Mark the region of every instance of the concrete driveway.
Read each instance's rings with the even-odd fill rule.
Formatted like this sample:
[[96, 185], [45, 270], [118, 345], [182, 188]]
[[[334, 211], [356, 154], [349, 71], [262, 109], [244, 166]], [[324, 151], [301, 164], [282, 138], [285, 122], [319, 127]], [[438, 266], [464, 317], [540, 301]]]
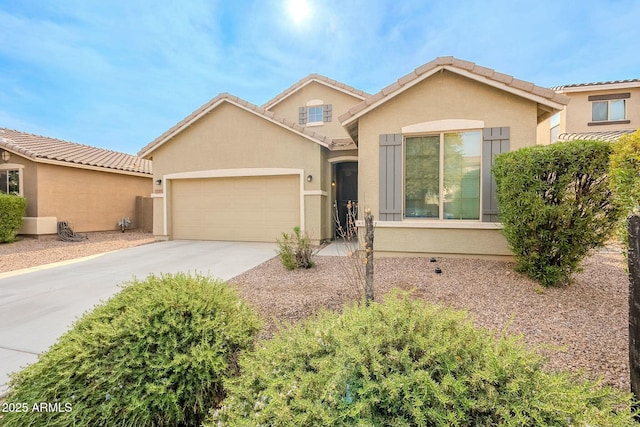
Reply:
[[118, 292], [120, 284], [135, 277], [142, 279], [152, 273], [196, 272], [227, 280], [275, 256], [276, 245], [267, 243], [176, 241], [168, 241], [139, 246], [109, 253], [78, 262], [70, 262], [37, 271], [11, 275], [3, 274], [0, 279], [0, 396], [6, 393], [9, 374], [37, 360], [37, 355], [48, 349], [72, 324], [81, 314]]

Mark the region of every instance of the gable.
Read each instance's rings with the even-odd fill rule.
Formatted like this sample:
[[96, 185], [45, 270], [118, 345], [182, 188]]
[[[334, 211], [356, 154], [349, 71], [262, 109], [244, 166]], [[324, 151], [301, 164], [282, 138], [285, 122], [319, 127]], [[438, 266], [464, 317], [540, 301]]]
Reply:
[[164, 174], [179, 172], [220, 169], [281, 167], [300, 167], [308, 162], [316, 161], [323, 147], [308, 139], [305, 135], [291, 131], [284, 127], [231, 103], [224, 102], [174, 136], [168, 141], [154, 150], [154, 169]]

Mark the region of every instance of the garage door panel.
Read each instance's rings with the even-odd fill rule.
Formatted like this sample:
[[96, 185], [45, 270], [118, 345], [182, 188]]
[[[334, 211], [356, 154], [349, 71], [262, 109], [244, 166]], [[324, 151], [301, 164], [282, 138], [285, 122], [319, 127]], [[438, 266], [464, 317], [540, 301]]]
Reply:
[[289, 231], [300, 223], [300, 201], [299, 176], [295, 175], [244, 177], [174, 180], [171, 185], [171, 216], [172, 234], [175, 239], [254, 241], [274, 242], [283, 231]]

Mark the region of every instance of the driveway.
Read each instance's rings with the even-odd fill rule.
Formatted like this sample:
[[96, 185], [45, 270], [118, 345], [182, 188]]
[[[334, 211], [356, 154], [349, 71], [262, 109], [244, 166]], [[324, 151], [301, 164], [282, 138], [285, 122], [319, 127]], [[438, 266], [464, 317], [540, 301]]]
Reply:
[[166, 241], [120, 250], [77, 262], [72, 262], [31, 272], [0, 277], [0, 397], [6, 392], [9, 374], [37, 360], [37, 355], [47, 350], [73, 323], [80, 315], [117, 292], [120, 284], [135, 277], [142, 279], [150, 274], [183, 272], [200, 273], [227, 280], [275, 256], [276, 245], [266, 243], [179, 241]]

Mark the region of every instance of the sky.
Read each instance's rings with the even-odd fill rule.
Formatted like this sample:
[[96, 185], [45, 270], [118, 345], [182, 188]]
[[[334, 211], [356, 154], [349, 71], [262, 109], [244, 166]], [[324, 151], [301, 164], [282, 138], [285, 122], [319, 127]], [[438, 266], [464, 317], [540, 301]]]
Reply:
[[424, 63], [440, 56], [454, 56], [545, 87], [565, 84], [640, 78], [640, 0], [485, 0], [481, 1], [393, 0], [153, 0], [0, 0], [0, 127], [12, 129], [133, 154], [221, 92], [227, 92], [260, 106], [310, 73], [318, 73], [373, 94]]

